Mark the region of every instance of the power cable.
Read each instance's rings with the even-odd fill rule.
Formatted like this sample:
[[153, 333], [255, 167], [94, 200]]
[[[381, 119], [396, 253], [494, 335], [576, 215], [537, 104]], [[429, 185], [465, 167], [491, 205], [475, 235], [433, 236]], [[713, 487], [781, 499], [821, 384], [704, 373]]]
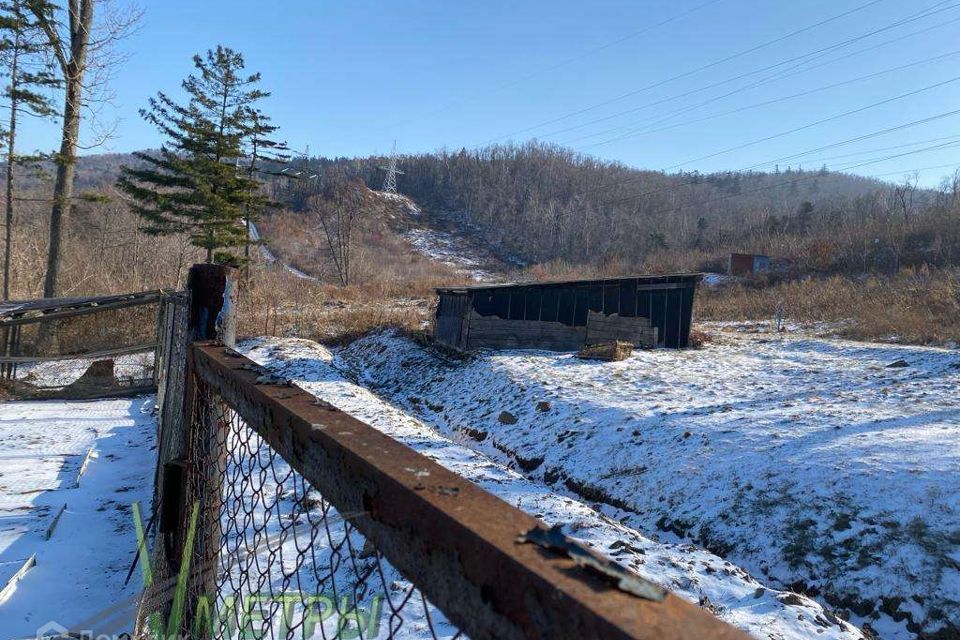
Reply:
[[[711, 89], [800, 60], [799, 64], [701, 103], [672, 113], [670, 117], [675, 117], [683, 113], [750, 89], [812, 71], [888, 45], [938, 29], [960, 21], [959, 17], [945, 22], [921, 29], [844, 55], [813, 66], [805, 66], [810, 62], [855, 42], [870, 37], [887, 28], [872, 31], [828, 47], [729, 78], [609, 115], [547, 133], [542, 137], [550, 137], [578, 129], [657, 106]], [[913, 21], [934, 15], [934, 13], [927, 13], [908, 20]], [[624, 124], [604, 131], [609, 132], [621, 129]], [[901, 26], [907, 23], [902, 20], [889, 27]], [[945, 11], [960, 5], [954, 5], [937, 11]]]
[[[696, 74], [773, 45], [870, 7], [884, 0], [872, 0], [847, 11], [744, 50], [699, 67], [647, 85], [604, 101], [502, 136], [490, 140], [477, 146], [483, 146], [491, 142], [530, 131], [577, 116], [641, 93]], [[953, 0], [942, 0], [891, 25], [859, 37], [861, 39], [946, 10], [960, 6], [956, 4], [943, 8], [939, 8]], [[779, 63], [775, 67], [820, 52], [817, 51], [797, 58]], [[751, 74], [761, 72], [763, 70], [751, 72]]]

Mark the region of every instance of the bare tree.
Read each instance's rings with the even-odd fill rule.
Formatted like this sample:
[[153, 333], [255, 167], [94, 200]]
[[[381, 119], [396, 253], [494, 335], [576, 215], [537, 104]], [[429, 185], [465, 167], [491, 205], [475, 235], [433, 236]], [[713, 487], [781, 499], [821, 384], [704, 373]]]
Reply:
[[5, 239], [4, 248], [3, 299], [8, 299], [10, 294], [11, 266], [15, 192], [14, 183], [16, 166], [32, 162], [36, 157], [17, 154], [16, 147], [17, 126], [22, 115], [49, 118], [57, 114], [47, 90], [59, 87], [60, 83], [53, 73], [51, 61], [44, 54], [43, 38], [36, 23], [30, 19], [22, 0], [0, 0], [0, 54], [3, 58], [4, 75], [9, 79], [2, 92], [9, 110], [8, 126], [3, 136], [6, 147]]
[[310, 210], [318, 220], [318, 226], [324, 233], [332, 260], [334, 264], [340, 284], [345, 287], [350, 284], [352, 271], [352, 253], [357, 233], [370, 214], [374, 205], [373, 193], [360, 181], [337, 181], [325, 189], [321, 195], [313, 197], [310, 201]]
[[919, 176], [915, 174], [910, 178], [905, 178], [902, 183], [895, 187], [893, 194], [902, 213], [904, 218], [904, 222], [908, 222], [914, 205], [914, 200], [917, 190]]
[[140, 19], [141, 13], [137, 8], [117, 9], [107, 0], [67, 0], [66, 6], [62, 7], [47, 0], [24, 0], [43, 32], [65, 89], [60, 149], [55, 158], [57, 169], [51, 214], [47, 266], [44, 284], [44, 297], [52, 297], [57, 295], [64, 227], [70, 212], [73, 193], [73, 184], [79, 141], [82, 110], [90, 106], [96, 90], [103, 87], [111, 69], [118, 60], [115, 45], [133, 30]]

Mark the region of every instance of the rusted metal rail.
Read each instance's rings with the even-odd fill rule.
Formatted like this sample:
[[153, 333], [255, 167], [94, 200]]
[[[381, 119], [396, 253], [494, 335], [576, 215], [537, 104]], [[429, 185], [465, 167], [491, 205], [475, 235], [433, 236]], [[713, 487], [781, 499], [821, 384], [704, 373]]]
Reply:
[[517, 537], [542, 523], [372, 427], [288, 384], [273, 384], [252, 361], [234, 351], [208, 342], [195, 342], [191, 347], [192, 376], [217, 394], [293, 468], [310, 482], [453, 622], [472, 638], [529, 639], [576, 638], [580, 640], [651, 639], [664, 640], [744, 639], [749, 636], [725, 624], [703, 610], [672, 595], [656, 601], [628, 593], [563, 556], [539, 546], [519, 543]]

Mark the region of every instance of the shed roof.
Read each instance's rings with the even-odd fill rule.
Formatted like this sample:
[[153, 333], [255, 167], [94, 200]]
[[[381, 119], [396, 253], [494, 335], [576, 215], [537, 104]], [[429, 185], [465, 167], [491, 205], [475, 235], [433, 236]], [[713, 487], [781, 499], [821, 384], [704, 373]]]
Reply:
[[559, 286], [584, 286], [608, 284], [628, 280], [635, 280], [639, 283], [650, 284], [684, 282], [699, 282], [706, 275], [697, 271], [689, 273], [655, 274], [630, 275], [606, 278], [582, 280], [555, 280], [533, 281], [441, 287], [436, 289], [436, 293], [459, 293], [506, 289], [513, 288], [525, 288]]

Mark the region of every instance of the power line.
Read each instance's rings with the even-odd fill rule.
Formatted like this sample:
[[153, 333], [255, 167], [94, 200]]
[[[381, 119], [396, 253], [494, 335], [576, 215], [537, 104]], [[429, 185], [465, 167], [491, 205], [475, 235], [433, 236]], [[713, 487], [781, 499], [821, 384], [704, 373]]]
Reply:
[[[603, 141], [584, 146], [583, 148], [587, 148], [605, 145], [617, 141], [637, 136], [657, 133], [726, 116], [745, 111], [815, 94], [824, 91], [841, 87], [933, 62], [960, 55], [960, 50], [952, 52], [850, 79], [808, 90], [756, 103], [696, 119], [674, 124], [656, 129], [648, 128], [675, 116], [670, 116], [625, 133]], [[591, 134], [578, 139], [597, 136], [601, 134]]]
[[753, 170], [759, 167], [781, 162], [794, 160], [804, 156], [853, 143], [899, 131], [960, 114], [960, 109], [957, 109], [892, 127], [859, 136], [835, 143], [822, 146], [803, 152], [777, 158], [771, 161], [755, 164], [743, 169], [747, 171]]
[[903, 144], [877, 148], [844, 154], [805, 161], [810, 164], [817, 164], [839, 159], [848, 158], [853, 156], [866, 155], [883, 151], [896, 150], [933, 142], [940, 142], [950, 140], [960, 141], [960, 135], [951, 135]]
[[899, 174], [904, 174], [917, 173], [924, 171], [946, 168], [955, 168], [955, 170], [960, 170], [960, 164], [954, 162], [945, 164], [897, 171], [879, 174], [872, 174], [868, 177], [876, 178]]
[[[784, 35], [762, 43], [710, 63], [650, 84], [607, 100], [517, 131], [493, 139], [484, 144], [497, 140], [533, 130], [580, 115], [638, 94], [693, 75], [763, 49], [824, 25], [878, 4], [884, 0], [871, 0], [852, 9], [796, 30]], [[923, 11], [929, 11], [952, 0], [942, 0]]]
[[[654, 212], [650, 215], [655, 216], [673, 212], [678, 212], [695, 205], [700, 207], [772, 189], [820, 178], [819, 174], [814, 174], [753, 189], [734, 194], [726, 194], [717, 198], [701, 202], [677, 205]], [[869, 165], [879, 163], [906, 156], [944, 148], [951, 145], [939, 145], [903, 154], [898, 154], [868, 161], [836, 169], [835, 172], [843, 172]], [[909, 173], [915, 170], [897, 171], [870, 177], [878, 177], [882, 175], [893, 175], [899, 173]], [[959, 143], [951, 143], [955, 145]]]
[[960, 76], [956, 76], [950, 79], [864, 106], [812, 122], [805, 125], [738, 145], [664, 168], [667, 171], [746, 148], [801, 131], [818, 126], [822, 124], [860, 113], [865, 111], [950, 84], [960, 80]]
[[[874, 30], [839, 43], [748, 72], [632, 108], [544, 134], [543, 137], [550, 137], [603, 122], [686, 97], [795, 62], [800, 61], [797, 65], [698, 104], [673, 113], [671, 117], [753, 88], [798, 75], [913, 37], [959, 22], [960, 18], [956, 18], [885, 41], [812, 66], [805, 66], [810, 62], [849, 45], [887, 30], [955, 8], [960, 5], [955, 5], [932, 12], [925, 10], [919, 15], [913, 14], [881, 29]], [[619, 126], [604, 131], [609, 132], [623, 128]]]
[[[957, 109], [869, 133], [838, 142], [825, 145], [794, 154], [759, 163], [739, 170], [744, 173], [760, 167], [798, 158], [830, 149], [851, 144], [950, 117], [960, 115], [960, 109]], [[660, 192], [698, 183], [701, 179], [699, 177], [680, 184], [663, 187], [635, 194], [603, 203], [606, 204], [617, 204], [640, 198]], [[587, 193], [589, 193], [612, 188], [640, 180], [643, 177], [632, 177], [627, 179], [607, 185], [602, 185]]]
[[[597, 46], [548, 66], [537, 70], [511, 81], [494, 87], [491, 91], [498, 92], [525, 82], [536, 77], [550, 72], [592, 56], [602, 51], [612, 48], [646, 33], [658, 29], [708, 7], [726, 0], [708, 0], [686, 10], [648, 26], [616, 39]], [[402, 126], [420, 119], [443, 112], [466, 101], [466, 99], [460, 99], [414, 117], [389, 126], [394, 127]]]

